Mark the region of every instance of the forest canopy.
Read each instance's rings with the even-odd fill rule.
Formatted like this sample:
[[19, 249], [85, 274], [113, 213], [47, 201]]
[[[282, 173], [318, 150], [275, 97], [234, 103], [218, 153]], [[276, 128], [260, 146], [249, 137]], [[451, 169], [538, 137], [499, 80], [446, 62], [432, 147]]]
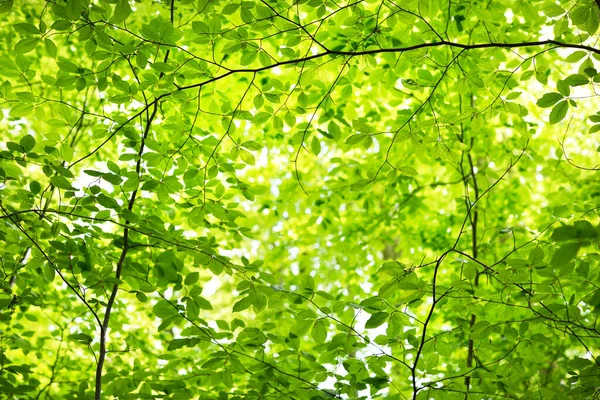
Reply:
[[591, 399], [600, 397], [600, 286], [599, 211], [600, 51], [598, 30], [600, 1], [308, 0], [0, 0], [0, 397], [8, 399], [390, 399]]

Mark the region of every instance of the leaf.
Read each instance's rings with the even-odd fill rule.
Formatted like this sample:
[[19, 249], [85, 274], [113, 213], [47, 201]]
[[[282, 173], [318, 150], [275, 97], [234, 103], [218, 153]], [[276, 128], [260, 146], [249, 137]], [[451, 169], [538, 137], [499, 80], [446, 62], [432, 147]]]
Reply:
[[184, 282], [185, 285], [192, 285], [196, 283], [199, 279], [199, 273], [197, 272], [192, 272], [187, 275]]
[[549, 117], [550, 124], [555, 124], [563, 120], [566, 116], [568, 111], [569, 105], [567, 101], [561, 101], [553, 108], [550, 114], [550, 119]]
[[47, 53], [50, 57], [55, 58], [57, 57], [58, 50], [55, 44], [52, 40], [48, 38], [44, 40], [44, 46]]
[[569, 26], [569, 19], [565, 16], [561, 18], [554, 24], [554, 33], [555, 39], [559, 37], [567, 31]]
[[366, 321], [365, 328], [368, 329], [372, 329], [378, 327], [384, 323], [388, 319], [389, 315], [387, 312], [378, 312], [376, 313], [371, 315], [371, 316], [367, 322]]
[[239, 154], [240, 154], [241, 159], [247, 164], [251, 165], [255, 165], [255, 159], [253, 155], [249, 151], [242, 149]]
[[474, 262], [469, 262], [464, 265], [463, 272], [464, 276], [469, 280], [474, 280], [478, 273], [477, 267]]
[[34, 25], [30, 23], [18, 23], [13, 25], [13, 29], [17, 32], [21, 33], [22, 34], [31, 34], [36, 35], [41, 33], [39, 29]]
[[535, 247], [530, 253], [528, 259], [529, 263], [533, 265], [538, 265], [543, 262], [545, 255], [544, 251], [539, 247]]
[[36, 37], [32, 38], [26, 38], [21, 40], [15, 44], [14, 48], [14, 52], [24, 54], [30, 52], [35, 49], [37, 45], [40, 41], [40, 39]]
[[241, 146], [254, 151], [261, 150], [263, 147], [264, 146], [254, 141], [246, 141], [241, 144]]
[[311, 152], [312, 150], [313, 154], [318, 155], [321, 151], [321, 145], [319, 140], [315, 137], [313, 137], [311, 141]]
[[564, 14], [567, 12], [563, 8], [556, 4], [550, 3], [544, 8], [543, 13], [549, 17], [553, 18]]
[[406, 320], [400, 313], [396, 312], [391, 314], [386, 332], [388, 337], [393, 338], [400, 334], [402, 330], [406, 324]]
[[570, 63], [574, 63], [580, 60], [587, 55], [587, 52], [586, 52], [582, 50], [577, 50], [569, 55], [565, 60], [565, 61]]
[[236, 302], [233, 306], [233, 312], [239, 312], [244, 310], [250, 307], [253, 303], [251, 296], [247, 296]]
[[190, 339], [174, 339], [169, 342], [168, 349], [170, 351], [176, 350], [188, 345], [190, 343]]
[[55, 176], [51, 177], [50, 182], [56, 187], [60, 189], [69, 190], [75, 190], [71, 184], [67, 179], [62, 176]]
[[327, 324], [324, 319], [320, 319], [315, 322], [315, 323], [312, 329], [311, 337], [315, 340], [315, 342], [319, 344], [324, 343], [327, 337]]
[[154, 314], [159, 318], [164, 319], [178, 315], [178, 313], [171, 303], [165, 300], [160, 300], [153, 306], [152, 310]]
[[419, 175], [418, 171], [413, 168], [414, 167], [406, 166], [399, 166], [401, 167], [397, 167], [398, 172], [403, 175], [411, 176], [415, 176]]
[[83, 333], [78, 333], [74, 334], [71, 334], [67, 336], [68, 339], [74, 341], [78, 342], [82, 344], [88, 345], [92, 343], [93, 339], [90, 335]]
[[583, 6], [585, 7], [578, 7], [573, 10], [569, 13], [569, 17], [570, 17], [573, 24], [576, 25], [581, 25], [585, 23], [591, 14], [595, 12], [592, 8], [588, 6], [587, 7]]
[[565, 80], [565, 82], [570, 86], [578, 86], [588, 84], [589, 82], [588, 78], [583, 75], [577, 74], [576, 74], [568, 76]]
[[367, 186], [371, 183], [371, 181], [367, 179], [359, 179], [350, 186], [351, 190], [353, 191], [357, 191], [361, 190]]
[[432, 0], [418, 0], [418, 4], [419, 14], [423, 17], [431, 17], [435, 15], [434, 6]]
[[12, 8], [14, 3], [13, 0], [0, 0], [0, 13], [4, 13], [9, 12]]
[[349, 145], [352, 145], [357, 144], [364, 140], [366, 137], [366, 135], [362, 134], [354, 134], [356, 135], [352, 135], [346, 139], [345, 143]]
[[125, 21], [129, 16], [131, 12], [131, 8], [129, 4], [128, 0], [119, 0], [115, 7], [113, 19], [115, 23], [120, 23]]
[[26, 116], [32, 112], [34, 107], [30, 104], [24, 103], [23, 103], [15, 105], [10, 112], [10, 116], [15, 117], [22, 117]]
[[568, 83], [564, 80], [559, 80], [557, 83], [557, 88], [558, 92], [564, 96], [569, 96], [570, 94], [570, 87]]
[[357, 119], [354, 119], [352, 123], [353, 127], [358, 131], [363, 134], [367, 134], [372, 133], [372, 130], [370, 126], [365, 122], [361, 120]]
[[551, 265], [557, 267], [561, 267], [566, 264], [573, 260], [577, 255], [580, 245], [577, 243], [562, 244], [554, 254], [551, 261]]
[[35, 146], [36, 142], [33, 136], [29, 135], [24, 135], [20, 140], [20, 144], [23, 149], [24, 152], [27, 153], [31, 151]]
[[296, 337], [302, 337], [307, 334], [313, 325], [314, 321], [312, 320], [300, 320], [293, 325], [290, 330], [290, 335], [292, 335]]
[[552, 92], [551, 93], [547, 93], [542, 96], [543, 97], [539, 99], [536, 104], [540, 107], [545, 108], [553, 106], [555, 104], [564, 98], [560, 93]]

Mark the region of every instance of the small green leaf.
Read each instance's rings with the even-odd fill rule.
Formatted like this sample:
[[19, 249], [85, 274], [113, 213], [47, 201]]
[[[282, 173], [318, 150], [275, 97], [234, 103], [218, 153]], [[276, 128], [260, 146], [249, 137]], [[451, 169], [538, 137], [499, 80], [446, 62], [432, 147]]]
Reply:
[[174, 316], [178, 314], [177, 310], [166, 300], [160, 300], [152, 308], [154, 315], [162, 319], [168, 318]]
[[570, 87], [568, 83], [564, 80], [563, 81], [562, 79], [557, 81], [557, 89], [559, 93], [566, 97], [570, 95]]
[[70, 183], [65, 177], [57, 175], [58, 176], [55, 176], [51, 177], [50, 182], [56, 187], [60, 189], [69, 190], [75, 190]]
[[354, 134], [356, 135], [352, 135], [346, 139], [345, 143], [349, 145], [352, 145], [357, 144], [364, 140], [366, 136], [367, 135], [361, 134]]
[[290, 330], [290, 334], [299, 337], [306, 335], [313, 325], [313, 320], [307, 319], [309, 320], [301, 320], [292, 326]]
[[90, 335], [83, 333], [78, 333], [74, 334], [68, 335], [68, 339], [77, 342], [87, 345], [89, 345], [93, 340], [93, 339]]
[[568, 111], [569, 105], [567, 101], [562, 101], [556, 105], [552, 110], [550, 114], [550, 119], [549, 117], [550, 124], [555, 124], [563, 120], [566, 116]]
[[473, 280], [477, 276], [478, 270], [477, 272], [477, 267], [474, 262], [469, 262], [464, 265], [463, 272], [464, 276], [469, 280]]
[[248, 308], [253, 304], [253, 300], [250, 296], [246, 296], [238, 301], [233, 305], [233, 312], [239, 312], [244, 310]]
[[11, 10], [13, 6], [14, 2], [13, 0], [0, 0], [0, 13], [5, 13]]
[[317, 320], [312, 329], [312, 333], [311, 334], [313, 339], [319, 344], [324, 343], [327, 337], [327, 324], [324, 319], [320, 319], [318, 320]]
[[253, 154], [246, 150], [242, 149], [240, 152], [240, 156], [243, 161], [247, 164], [251, 165], [255, 165], [255, 158], [253, 155]]
[[552, 18], [557, 17], [567, 12], [563, 9], [563, 8], [556, 4], [551, 3], [546, 7], [544, 8], [543, 13], [547, 16]]
[[579, 74], [575, 74], [568, 76], [565, 80], [565, 81], [570, 87], [584, 85], [589, 83], [589, 79], [583, 75]]
[[569, 19], [565, 16], [564, 16], [557, 21], [554, 26], [554, 34], [557, 38], [566, 32], [569, 26]]
[[131, 12], [131, 9], [128, 0], [119, 0], [119, 1], [116, 6], [114, 12], [114, 22], [119, 23], [120, 23], [126, 20], [129, 16]]
[[57, 47], [54, 42], [50, 39], [46, 38], [44, 41], [44, 45], [46, 52], [50, 57], [55, 58], [57, 57]]
[[564, 98], [560, 93], [552, 92], [551, 93], [547, 93], [542, 96], [543, 97], [539, 99], [536, 104], [540, 107], [545, 108], [553, 106], [555, 104]]
[[574, 63], [578, 61], [587, 55], [587, 52], [586, 52], [582, 50], [579, 50], [574, 52], [567, 57], [566, 57], [565, 61], [570, 63]]
[[184, 282], [185, 285], [192, 285], [196, 283], [199, 279], [199, 273], [197, 272], [192, 272], [187, 275]]
[[14, 51], [17, 53], [21, 53], [22, 54], [27, 53], [35, 49], [35, 48], [40, 41], [40, 39], [36, 37], [32, 38], [28, 38], [20, 40], [14, 47]]
[[24, 135], [20, 140], [20, 144], [23, 148], [24, 152], [27, 153], [31, 151], [34, 147], [36, 143], [36, 142], [33, 136], [29, 135]]
[[374, 314], [373, 314], [366, 323], [365, 326], [366, 329], [372, 329], [377, 327], [383, 324], [388, 318], [389, 314], [386, 312], [378, 312]]
[[551, 265], [557, 267], [561, 267], [568, 263], [576, 257], [580, 246], [578, 243], [568, 243], [560, 246], [553, 256], [551, 261]]
[[39, 29], [34, 25], [30, 23], [19, 23], [13, 25], [14, 30], [22, 34], [39, 34], [41, 33]]
[[403, 328], [407, 322], [405, 318], [399, 312], [394, 312], [390, 317], [387, 328], [386, 333], [388, 337], [393, 338], [397, 336], [397, 335], [401, 333]]
[[313, 137], [311, 141], [311, 150], [315, 155], [319, 155], [319, 154], [321, 151], [321, 145], [319, 140], [315, 137]]
[[412, 167], [408, 166], [399, 166], [401, 167], [397, 167], [398, 172], [403, 175], [410, 176], [416, 176], [419, 174], [417, 170]]
[[350, 186], [351, 190], [353, 191], [357, 191], [361, 190], [367, 186], [368, 186], [371, 181], [367, 179], [359, 179]]
[[264, 146], [254, 141], [246, 141], [241, 144], [241, 146], [254, 151], [261, 150], [263, 147]]

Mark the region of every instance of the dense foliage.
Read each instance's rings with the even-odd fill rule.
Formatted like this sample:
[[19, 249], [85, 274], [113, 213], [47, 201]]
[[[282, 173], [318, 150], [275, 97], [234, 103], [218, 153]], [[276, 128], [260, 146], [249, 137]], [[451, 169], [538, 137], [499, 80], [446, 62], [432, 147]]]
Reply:
[[599, 4], [590, 0], [482, 1], [396, 0], [169, 0], [0, 0], [0, 100], [2, 105], [0, 163], [0, 397], [14, 399], [492, 399], [583, 399], [600, 397], [600, 280], [598, 163], [600, 115], [596, 92], [600, 83]]

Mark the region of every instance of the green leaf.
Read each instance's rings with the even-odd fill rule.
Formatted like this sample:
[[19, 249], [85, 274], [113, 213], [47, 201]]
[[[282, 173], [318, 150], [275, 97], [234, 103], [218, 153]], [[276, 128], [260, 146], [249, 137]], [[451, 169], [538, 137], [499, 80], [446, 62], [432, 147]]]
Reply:
[[92, 343], [93, 339], [90, 335], [83, 333], [78, 333], [74, 334], [71, 334], [67, 336], [68, 339], [74, 341], [78, 342], [82, 344], [88, 345]]
[[62, 176], [55, 176], [51, 177], [50, 182], [56, 187], [60, 189], [69, 190], [75, 190], [71, 184], [67, 179]]
[[566, 61], [570, 63], [574, 63], [580, 60], [587, 55], [587, 52], [586, 52], [582, 50], [577, 50], [568, 56], [565, 60]]
[[25, 38], [16, 43], [14, 47], [14, 52], [16, 53], [20, 53], [22, 54], [30, 52], [35, 49], [39, 42], [40, 42], [40, 38]]
[[553, 106], [555, 104], [564, 98], [560, 93], [552, 92], [551, 93], [547, 93], [542, 96], [543, 97], [539, 99], [536, 104], [540, 107], [545, 108]]
[[185, 285], [192, 285], [196, 283], [199, 279], [199, 273], [197, 272], [192, 272], [187, 275], [184, 282]]
[[315, 323], [312, 329], [312, 334], [311, 332], [312, 337], [315, 341], [315, 342], [319, 344], [324, 343], [327, 337], [327, 324], [324, 319], [320, 319], [315, 322]]
[[152, 310], [154, 314], [159, 318], [164, 319], [172, 317], [178, 315], [177, 311], [173, 305], [169, 302], [165, 300], [160, 300], [153, 306]]
[[34, 25], [30, 23], [18, 23], [13, 25], [13, 29], [17, 32], [21, 33], [22, 34], [32, 34], [36, 35], [41, 33], [39, 29]]
[[236, 302], [233, 306], [233, 312], [239, 312], [244, 310], [248, 308], [253, 304], [253, 299], [249, 296], [247, 296]]
[[50, 57], [55, 58], [57, 57], [58, 51], [57, 47], [54, 42], [50, 39], [46, 38], [44, 41], [44, 45], [46, 52]]
[[255, 159], [253, 155], [249, 151], [242, 149], [239, 154], [242, 160], [243, 161], [247, 164], [251, 165], [255, 165]]
[[566, 116], [568, 111], [569, 105], [567, 101], [561, 101], [553, 108], [550, 114], [550, 119], [549, 117], [550, 124], [555, 124], [563, 120]]
[[569, 13], [569, 17], [571, 18], [572, 23], [576, 25], [580, 25], [584, 24], [592, 13], [596, 12], [596, 10], [593, 10], [592, 7], [586, 6], [588, 7], [577, 7]]
[[31, 151], [35, 146], [36, 142], [33, 136], [29, 135], [24, 135], [20, 140], [20, 144], [23, 149], [24, 152], [27, 153]]
[[588, 84], [589, 82], [588, 78], [583, 75], [577, 74], [576, 74], [568, 76], [565, 80], [565, 82], [570, 86], [578, 86]]
[[359, 143], [363, 141], [367, 136], [363, 134], [354, 134], [356, 135], [352, 135], [346, 139], [345, 143], [349, 145], [354, 145]]
[[350, 186], [352, 187], [350, 187], [352, 191], [358, 191], [363, 189], [368, 186], [371, 182], [370, 180], [366, 179], [359, 179]]
[[402, 330], [406, 324], [406, 319], [400, 313], [396, 312], [391, 314], [386, 332], [389, 338], [393, 338], [400, 334]]
[[302, 337], [307, 334], [313, 325], [314, 321], [312, 320], [300, 320], [293, 325], [290, 330], [290, 335], [301, 338]]
[[565, 10], [557, 4], [550, 3], [544, 8], [543, 13], [548, 16], [552, 18], [560, 16], [566, 13], [566, 10]]
[[371, 317], [367, 321], [364, 328], [371, 329], [375, 328], [381, 325], [385, 322], [386, 322], [389, 316], [390, 315], [386, 312], [378, 312], [376, 313], [371, 315]]
[[474, 262], [469, 262], [465, 264], [463, 270], [464, 277], [470, 280], [474, 280], [478, 273], [477, 266]]
[[561, 18], [554, 24], [554, 34], [556, 38], [560, 37], [563, 34], [568, 30], [569, 24], [569, 19], [565, 16]]
[[318, 155], [321, 151], [321, 145], [319, 140], [315, 137], [313, 137], [311, 141], [311, 152], [312, 150], [313, 154]]
[[241, 146], [246, 148], [250, 150], [257, 151], [262, 149], [263, 147], [264, 146], [254, 141], [246, 141], [241, 144]]
[[558, 267], [561, 267], [566, 264], [573, 260], [577, 255], [580, 245], [577, 243], [562, 244], [554, 254], [551, 261], [551, 265]]
[[113, 19], [115, 23], [120, 23], [125, 21], [129, 16], [131, 12], [131, 9], [128, 0], [119, 0], [115, 7]]
[[14, 3], [13, 0], [0, 0], [0, 13], [5, 13], [11, 10], [13, 6]]

